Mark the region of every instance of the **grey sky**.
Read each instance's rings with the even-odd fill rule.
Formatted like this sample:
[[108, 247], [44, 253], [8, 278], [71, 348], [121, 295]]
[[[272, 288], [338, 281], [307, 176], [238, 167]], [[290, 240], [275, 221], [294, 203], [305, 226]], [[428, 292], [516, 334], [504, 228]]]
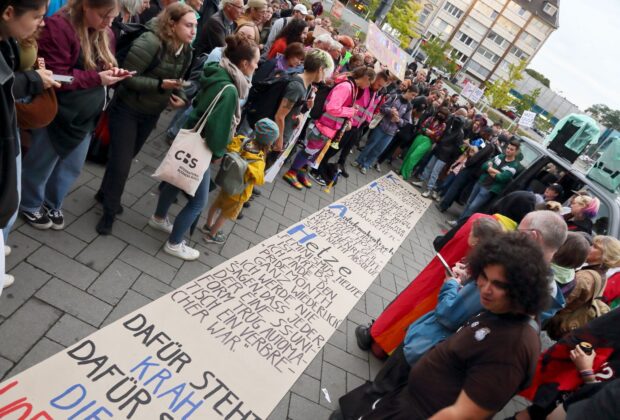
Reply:
[[620, 109], [620, 45], [618, 41], [620, 16], [620, 0], [597, 0], [593, 1], [573, 0], [560, 0], [560, 27], [552, 34], [532, 61], [529, 66], [545, 75], [551, 82], [551, 87], [584, 110], [592, 104], [603, 103], [614, 109]]

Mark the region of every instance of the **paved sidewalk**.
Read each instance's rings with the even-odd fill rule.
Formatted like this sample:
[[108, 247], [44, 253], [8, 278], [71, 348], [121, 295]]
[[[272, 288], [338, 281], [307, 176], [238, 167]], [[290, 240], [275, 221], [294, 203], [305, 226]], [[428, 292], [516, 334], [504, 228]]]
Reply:
[[[250, 208], [243, 211], [245, 218], [225, 227], [228, 239], [224, 245], [205, 244], [197, 230], [190, 243], [201, 251], [200, 260], [186, 263], [161, 251], [166, 235], [149, 227], [147, 222], [157, 203], [157, 181], [150, 177], [167, 150], [163, 129], [172, 116], [167, 112], [133, 165], [123, 198], [124, 212], [116, 222], [111, 236], [98, 236], [94, 227], [103, 211], [94, 199], [104, 171], [102, 166], [88, 163], [64, 204], [66, 227], [63, 231], [39, 231], [18, 221], [8, 241], [14, 251], [7, 259], [7, 270], [16, 276], [16, 283], [0, 297], [0, 378], [7, 379], [71, 345], [93, 332], [189, 281], [219, 264], [304, 218], [380, 175], [374, 169], [364, 176], [351, 167], [349, 179], [341, 178], [329, 195], [316, 185], [312, 189], [296, 191], [279, 177], [274, 183], [261, 187], [262, 195], [253, 201]], [[357, 348], [354, 332], [357, 325], [368, 323], [381, 312], [398, 293], [403, 290], [432, 257], [432, 239], [444, 228], [444, 217], [432, 205], [377, 279], [271, 415], [270, 419], [318, 420], [327, 418], [343, 394], [375, 376], [383, 363]], [[179, 204], [172, 206], [171, 217], [181, 209]], [[512, 407], [506, 413], [512, 415]]]

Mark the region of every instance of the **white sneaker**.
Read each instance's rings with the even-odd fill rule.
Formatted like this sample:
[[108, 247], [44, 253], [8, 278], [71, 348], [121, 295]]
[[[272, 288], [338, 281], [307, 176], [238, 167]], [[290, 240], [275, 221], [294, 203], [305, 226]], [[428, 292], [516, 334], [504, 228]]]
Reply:
[[453, 227], [457, 225], [457, 220], [450, 220], [446, 222], [448, 225]]
[[6, 257], [10, 255], [12, 251], [11, 247], [7, 245], [4, 245], [4, 256]]
[[3, 289], [5, 289], [14, 284], [15, 278], [14, 276], [9, 274], [5, 274]]
[[424, 181], [411, 181], [410, 184], [416, 187], [423, 187], [424, 185]]
[[441, 197], [440, 197], [438, 192], [437, 191], [433, 191], [431, 195], [432, 198], [436, 201], [440, 201]]
[[352, 167], [358, 167], [359, 165], [360, 164], [356, 161], [352, 161], [351, 164]]
[[168, 242], [167, 241], [164, 247], [164, 251], [170, 255], [174, 256], [187, 261], [190, 261], [198, 259], [200, 255], [200, 251], [197, 250], [190, 247], [185, 244], [183, 240], [180, 244], [173, 245]]
[[173, 224], [166, 218], [162, 220], [158, 220], [154, 217], [156, 216], [151, 216], [148, 222], [148, 225], [157, 230], [159, 230], [165, 232], [169, 234], [172, 232], [173, 228]]
[[421, 195], [422, 195], [422, 197], [426, 198], [430, 197], [431, 193], [431, 191], [429, 190], [424, 191]]
[[378, 163], [377, 162], [374, 166], [374, 169], [378, 171], [379, 172], [383, 171], [382, 170], [381, 165]]

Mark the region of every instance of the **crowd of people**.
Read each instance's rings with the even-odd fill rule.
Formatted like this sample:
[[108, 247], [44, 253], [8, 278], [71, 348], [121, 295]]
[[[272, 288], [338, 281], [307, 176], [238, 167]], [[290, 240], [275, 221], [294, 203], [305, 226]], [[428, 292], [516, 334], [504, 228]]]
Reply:
[[[291, 154], [282, 178], [297, 190], [336, 183], [339, 177], [349, 177], [347, 160], [356, 147], [361, 153], [349, 164], [364, 174], [388, 164], [445, 212], [459, 199], [465, 206], [458, 218], [448, 222], [453, 228], [434, 243], [449, 265], [446, 273], [436, 257], [372, 326], [356, 329], [359, 347], [390, 358], [374, 380], [344, 396], [335, 418], [426, 418], [435, 415], [485, 418], [497, 411], [516, 393], [525, 390], [534, 377], [540, 352], [539, 328], [558, 341], [606, 313], [620, 303], [620, 241], [610, 236], [591, 236], [600, 202], [586, 191], [565, 192], [551, 168], [541, 180], [542, 191], [516, 191], [500, 200], [493, 215], [482, 214], [523, 167], [519, 139], [447, 91], [442, 78], [413, 61], [402, 81], [366, 51], [357, 38], [338, 34], [329, 18], [322, 16], [322, 3], [303, 4], [296, 0], [205, 0], [71, 0], [49, 4], [47, 0], [0, 0], [0, 223], [4, 253], [0, 260], [0, 288], [10, 286], [15, 278], [4, 274], [4, 257], [10, 253], [10, 232], [18, 214], [33, 228], [62, 230], [65, 225], [62, 203], [81, 172], [88, 154], [102, 141], [95, 134], [104, 125], [110, 136], [105, 148], [105, 173], [95, 197], [104, 210], [94, 229], [101, 235], [112, 234], [133, 162], [168, 107], [176, 112], [165, 133], [173, 149], [182, 128], [196, 130], [210, 152], [212, 165], [229, 158], [231, 165], [222, 165], [215, 178], [207, 168], [189, 194], [186, 186], [168, 180], [159, 184], [159, 199], [147, 224], [168, 234], [164, 252], [190, 262], [201, 254], [184, 241], [208, 206], [207, 221], [201, 228], [204, 241], [219, 244], [227, 241], [222, 229], [226, 221], [240, 219], [265, 179], [265, 174], [285, 152]], [[601, 361], [574, 344], [569, 354], [584, 382], [597, 382]], [[172, 222], [167, 213], [181, 192], [188, 198]], [[416, 301], [424, 294], [436, 298], [436, 304], [421, 310]], [[209, 204], [209, 191], [220, 187], [216, 200]], [[518, 415], [534, 417], [537, 408]]]

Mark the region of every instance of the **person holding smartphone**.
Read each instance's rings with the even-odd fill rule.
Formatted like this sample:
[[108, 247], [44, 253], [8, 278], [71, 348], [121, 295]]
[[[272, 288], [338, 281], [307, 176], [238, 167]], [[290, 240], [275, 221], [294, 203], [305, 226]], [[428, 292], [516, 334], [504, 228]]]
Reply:
[[[183, 77], [190, 65], [192, 57], [192, 50], [190, 46], [196, 32], [197, 20], [194, 11], [189, 5], [182, 3], [173, 3], [168, 6], [155, 18], [146, 24], [150, 30], [145, 32], [133, 42], [124, 63], [126, 68], [136, 75], [120, 84], [110, 111], [110, 158], [99, 190], [96, 195], [96, 199], [103, 204], [104, 212], [96, 227], [98, 233], [104, 235], [110, 234], [117, 214], [122, 212], [121, 199], [133, 159], [139, 152], [150, 134], [155, 127], [162, 111], [168, 106], [175, 108], [185, 107], [187, 99], [183, 89]], [[158, 60], [156, 66], [152, 66], [153, 60]]]
[[73, 76], [73, 83], [61, 85], [57, 91], [58, 113], [48, 127], [32, 130], [32, 143], [28, 155], [24, 158], [22, 173], [22, 198], [19, 211], [28, 224], [37, 229], [51, 229], [60, 230], [64, 228], [64, 217], [62, 211], [63, 200], [81, 171], [88, 151], [91, 135], [106, 101], [106, 87], [131, 77], [131, 73], [118, 67], [110, 44], [113, 37], [110, 27], [111, 22], [119, 13], [118, 0], [70, 0], [67, 5], [52, 16], [45, 19], [45, 25], [38, 40], [39, 56], [45, 59], [46, 68], [56, 74]]

